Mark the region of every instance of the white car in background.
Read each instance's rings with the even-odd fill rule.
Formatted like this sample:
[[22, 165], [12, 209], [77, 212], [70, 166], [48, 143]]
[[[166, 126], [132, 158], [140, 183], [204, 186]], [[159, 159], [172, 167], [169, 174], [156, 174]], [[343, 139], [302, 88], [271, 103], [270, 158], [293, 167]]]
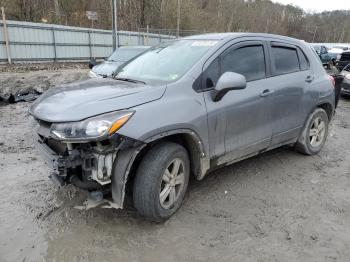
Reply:
[[90, 78], [103, 77], [110, 77], [120, 66], [126, 62], [130, 61], [132, 59], [145, 51], [151, 47], [149, 46], [125, 46], [117, 48], [104, 62], [103, 62], [94, 66], [89, 72], [89, 74], [88, 74]]
[[328, 50], [328, 53], [331, 54], [332, 58], [335, 58], [336, 62], [337, 61], [340, 59], [341, 55], [344, 51], [350, 51], [350, 46], [342, 45], [336, 45], [338, 46], [333, 46], [332, 48]]

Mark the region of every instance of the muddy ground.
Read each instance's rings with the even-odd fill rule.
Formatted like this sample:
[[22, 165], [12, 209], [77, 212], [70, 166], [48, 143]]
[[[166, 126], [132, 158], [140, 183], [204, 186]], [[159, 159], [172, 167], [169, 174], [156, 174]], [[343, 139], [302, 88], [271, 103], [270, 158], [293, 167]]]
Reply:
[[188, 194], [182, 207], [170, 220], [163, 224], [156, 224], [144, 221], [132, 208], [121, 211], [97, 208], [86, 211], [74, 209], [84, 201], [85, 194], [70, 187], [58, 190], [48, 178], [48, 169], [37, 154], [32, 143], [27, 112], [30, 103], [18, 103], [0, 107], [0, 261], [193, 261], [323, 261], [349, 261], [350, 255], [350, 99], [342, 99], [331, 125], [329, 137], [324, 149], [317, 156], [303, 156], [287, 148], [281, 148], [224, 168], [209, 175], [201, 182], [191, 181]]

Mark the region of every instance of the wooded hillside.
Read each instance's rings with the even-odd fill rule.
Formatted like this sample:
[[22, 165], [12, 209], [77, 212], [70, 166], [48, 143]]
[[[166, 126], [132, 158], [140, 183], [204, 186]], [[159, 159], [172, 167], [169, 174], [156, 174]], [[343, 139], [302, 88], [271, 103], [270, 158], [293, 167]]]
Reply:
[[[306, 13], [299, 7], [274, 3], [268, 0], [181, 0], [181, 18], [180, 29], [185, 30], [198, 30], [198, 32], [224, 32], [241, 31], [274, 33], [291, 36], [308, 41], [321, 42], [350, 42], [350, 11], [343, 10], [314, 14]], [[75, 26], [90, 27], [91, 23], [86, 16], [85, 11], [90, 10], [98, 12], [98, 20], [94, 22], [94, 27], [104, 29], [111, 29], [111, 0], [0, 0], [0, 5], [5, 7], [7, 18], [15, 20], [54, 23]], [[138, 28], [145, 28], [148, 24], [150, 28], [176, 29], [177, 0], [117, 0], [118, 12], [118, 30], [138, 30]]]

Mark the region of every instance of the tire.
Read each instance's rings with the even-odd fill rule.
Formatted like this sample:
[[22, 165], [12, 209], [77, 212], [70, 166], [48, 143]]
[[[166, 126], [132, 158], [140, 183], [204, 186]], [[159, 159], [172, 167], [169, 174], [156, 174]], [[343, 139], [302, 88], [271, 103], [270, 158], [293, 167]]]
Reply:
[[[329, 121], [328, 116], [324, 109], [320, 108], [316, 108], [309, 116], [297, 142], [296, 143], [296, 150], [304, 154], [309, 155], [313, 155], [318, 153], [323, 147], [325, 143], [328, 133], [328, 129]], [[317, 129], [319, 131], [314, 131]], [[324, 127], [322, 130], [322, 126]], [[314, 137], [319, 137], [317, 138]]]
[[[184, 147], [175, 143], [163, 142], [150, 149], [141, 161], [136, 174], [133, 189], [133, 197], [134, 205], [140, 215], [151, 221], [158, 222], [163, 222], [172, 216], [182, 204], [187, 189], [190, 173], [190, 164], [188, 154]], [[177, 172], [175, 166], [179, 166]], [[164, 197], [161, 199], [161, 192]], [[182, 181], [182, 184], [176, 184]], [[178, 175], [174, 176], [176, 172]]]

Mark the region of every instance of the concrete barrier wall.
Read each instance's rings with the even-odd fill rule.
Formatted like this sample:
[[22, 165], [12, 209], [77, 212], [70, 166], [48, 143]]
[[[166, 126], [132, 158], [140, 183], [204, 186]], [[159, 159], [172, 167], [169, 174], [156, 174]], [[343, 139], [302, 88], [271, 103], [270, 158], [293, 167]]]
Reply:
[[[15, 21], [8, 20], [7, 23], [10, 56], [13, 62], [28, 62], [61, 61], [87, 61], [90, 57], [101, 58], [109, 56], [112, 51], [112, 32], [109, 30], [105, 30], [75, 27], [50, 24]], [[120, 45], [155, 45], [167, 40], [175, 38], [174, 36], [161, 34], [127, 31], [118, 31]], [[3, 22], [0, 20], [0, 62], [7, 62], [7, 56], [3, 26]]]

